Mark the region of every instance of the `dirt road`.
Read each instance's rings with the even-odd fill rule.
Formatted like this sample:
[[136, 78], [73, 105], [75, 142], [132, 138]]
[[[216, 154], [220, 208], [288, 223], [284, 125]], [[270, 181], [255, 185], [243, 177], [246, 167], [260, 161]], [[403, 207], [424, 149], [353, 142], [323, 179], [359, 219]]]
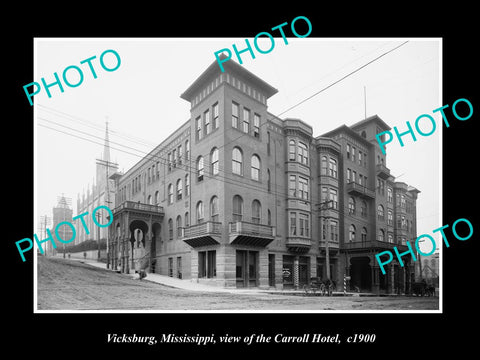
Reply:
[[75, 261], [58, 258], [47, 258], [40, 256], [38, 260], [38, 310], [233, 310], [380, 310], [437, 310], [439, 305], [438, 298], [400, 297], [312, 297], [277, 294], [238, 294], [191, 291], [167, 287], [159, 284], [133, 279], [125, 275], [98, 268]]

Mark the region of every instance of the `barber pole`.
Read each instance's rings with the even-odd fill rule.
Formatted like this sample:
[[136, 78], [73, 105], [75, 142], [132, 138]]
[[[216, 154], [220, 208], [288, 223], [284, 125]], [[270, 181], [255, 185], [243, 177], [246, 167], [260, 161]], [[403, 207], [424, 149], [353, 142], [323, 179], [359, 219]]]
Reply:
[[347, 280], [350, 280], [351, 278], [350, 276], [346, 276], [344, 273], [344, 288], [343, 286], [344, 291], [343, 292], [345, 297], [346, 295], [346, 284]]

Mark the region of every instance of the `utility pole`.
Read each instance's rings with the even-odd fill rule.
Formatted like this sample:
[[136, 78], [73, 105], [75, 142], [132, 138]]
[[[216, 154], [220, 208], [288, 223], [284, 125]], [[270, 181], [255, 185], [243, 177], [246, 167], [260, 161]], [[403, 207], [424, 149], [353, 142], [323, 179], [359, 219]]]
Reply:
[[[329, 246], [329, 230], [330, 220], [331, 216], [328, 216], [320, 215], [320, 218], [324, 219], [325, 221], [326, 236], [325, 237], [325, 248], [326, 264], [325, 262], [326, 268], [326, 272], [327, 280], [330, 280], [331, 275], [330, 272]], [[323, 210], [329, 210], [333, 209], [333, 200], [327, 200], [321, 203], [320, 204], [320, 212]]]
[[[50, 223], [51, 218], [50, 218], [46, 215], [42, 216], [40, 216], [40, 222], [39, 226], [40, 232], [42, 235], [42, 239], [46, 238], [46, 228]], [[48, 246], [46, 246], [45, 251], [45, 257], [47, 254]], [[53, 254], [53, 247], [52, 249], [52, 256]]]

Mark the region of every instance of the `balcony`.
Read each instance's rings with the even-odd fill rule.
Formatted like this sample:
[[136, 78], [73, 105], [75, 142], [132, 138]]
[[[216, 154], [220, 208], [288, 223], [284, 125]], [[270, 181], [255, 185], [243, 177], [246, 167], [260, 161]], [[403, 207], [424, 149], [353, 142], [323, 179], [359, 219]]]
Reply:
[[113, 211], [114, 215], [122, 211], [135, 211], [140, 212], [145, 214], [149, 214], [154, 213], [158, 215], [164, 215], [164, 210], [162, 206], [156, 205], [147, 204], [138, 202], [128, 201], [124, 201], [123, 203], [116, 207]]
[[354, 182], [348, 182], [346, 186], [347, 192], [352, 195], [361, 196], [359, 197], [374, 199], [375, 197], [375, 191], [371, 190], [364, 186]]
[[311, 238], [298, 237], [294, 236], [288, 236], [286, 240], [286, 245], [289, 251], [296, 253], [304, 253], [308, 252], [311, 246], [312, 242]]
[[219, 244], [219, 240], [221, 236], [221, 227], [222, 223], [218, 222], [208, 221], [202, 223], [190, 226], [183, 229], [182, 240], [186, 243], [192, 247], [198, 247], [211, 245], [215, 245]]
[[385, 180], [389, 178], [390, 176], [390, 171], [385, 165], [381, 164], [377, 164], [376, 167], [376, 172], [377, 176]]
[[229, 243], [233, 245], [243, 245], [250, 246], [265, 247], [273, 241], [275, 237], [275, 228], [272, 226], [242, 221], [238, 221], [229, 223]]
[[382, 251], [389, 250], [393, 252], [393, 248], [396, 247], [399, 252], [404, 252], [408, 250], [408, 247], [405, 245], [391, 243], [382, 241], [374, 240], [367, 240], [369, 241], [345, 242], [342, 247], [342, 250], [355, 251], [375, 250]]

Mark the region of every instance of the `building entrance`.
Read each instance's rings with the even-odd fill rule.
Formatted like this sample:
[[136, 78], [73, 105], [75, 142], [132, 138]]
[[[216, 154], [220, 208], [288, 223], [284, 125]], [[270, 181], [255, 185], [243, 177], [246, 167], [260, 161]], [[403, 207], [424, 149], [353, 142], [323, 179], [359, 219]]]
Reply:
[[259, 251], [236, 250], [236, 285], [238, 288], [249, 287], [254, 287], [258, 286], [258, 263]]
[[357, 286], [360, 291], [372, 291], [372, 273], [370, 263], [370, 259], [367, 257], [354, 257], [350, 259], [350, 274], [351, 278], [350, 282], [351, 290], [355, 290]]

